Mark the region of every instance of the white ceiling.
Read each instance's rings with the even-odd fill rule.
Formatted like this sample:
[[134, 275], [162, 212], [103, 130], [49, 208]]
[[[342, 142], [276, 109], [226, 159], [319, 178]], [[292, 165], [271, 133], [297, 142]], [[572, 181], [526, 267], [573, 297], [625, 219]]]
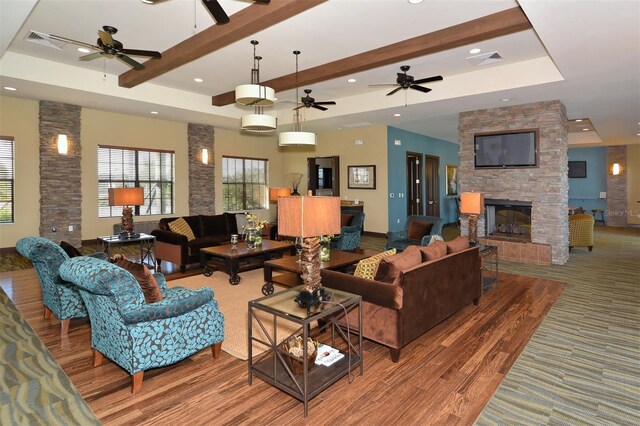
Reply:
[[[295, 71], [294, 49], [300, 50], [300, 70], [356, 54], [520, 5], [535, 28], [530, 30], [355, 74], [356, 83], [347, 83], [347, 76], [308, 86], [316, 100], [336, 100], [338, 104], [325, 112], [312, 109], [305, 110], [304, 130], [319, 131], [334, 130], [360, 123], [386, 124], [456, 143], [458, 112], [557, 99], [565, 104], [569, 118], [589, 118], [597, 131], [571, 134], [571, 144], [614, 145], [639, 143], [640, 124], [640, 1], [504, 0], [427, 0], [415, 6], [404, 0], [331, 0], [283, 22], [131, 89], [118, 88], [117, 77], [130, 68], [116, 60], [78, 61], [77, 45], [67, 44], [61, 51], [24, 40], [30, 29], [95, 44], [98, 29], [107, 24], [119, 28], [116, 37], [127, 48], [163, 51], [215, 23], [199, 0], [169, 0], [152, 6], [133, 0], [0, 0], [0, 86], [17, 87], [15, 92], [2, 91], [3, 95], [68, 102], [92, 108], [149, 116], [150, 111], [158, 111], [160, 118], [189, 122], [200, 122], [228, 128], [239, 128], [239, 117], [252, 110], [235, 105], [212, 107], [211, 96], [230, 91], [237, 85], [249, 83], [253, 54], [250, 39], [259, 39], [258, 54], [262, 57], [260, 75], [262, 82]], [[401, 65], [411, 65], [409, 73], [417, 79], [442, 74], [444, 81], [427, 84], [433, 91], [427, 94], [409, 90], [387, 97], [388, 88], [370, 88], [368, 84], [393, 83]], [[278, 116], [282, 129], [290, 129], [295, 89], [275, 94], [281, 102], [264, 111]], [[505, 62], [477, 67], [466, 60], [472, 47], [482, 48], [482, 53], [497, 51]], [[219, 0], [228, 15], [254, 3], [243, 0]], [[203, 77], [204, 83], [195, 83], [194, 77]]]

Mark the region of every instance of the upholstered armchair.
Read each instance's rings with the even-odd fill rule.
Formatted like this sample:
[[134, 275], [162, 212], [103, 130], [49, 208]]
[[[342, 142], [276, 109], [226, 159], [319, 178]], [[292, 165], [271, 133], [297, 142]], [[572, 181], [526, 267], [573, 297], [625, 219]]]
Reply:
[[398, 252], [402, 251], [411, 245], [420, 245], [427, 246], [432, 236], [436, 235], [441, 236], [443, 223], [442, 219], [438, 217], [419, 215], [409, 215], [405, 224], [403, 231], [391, 231], [387, 232], [388, 241], [385, 250], [395, 248]]
[[91, 340], [94, 367], [99, 366], [105, 356], [127, 371], [132, 377], [132, 393], [141, 391], [144, 370], [171, 365], [207, 347], [211, 347], [214, 359], [219, 357], [224, 334], [224, 321], [211, 288], [192, 290], [181, 287], [167, 288], [165, 277], [161, 273], [155, 274], [162, 297], [161, 301], [147, 304], [139, 284], [131, 273], [117, 265], [85, 257], [68, 260], [60, 268], [61, 277], [77, 286], [88, 310], [91, 323]]
[[594, 239], [593, 235], [595, 220], [593, 216], [589, 214], [574, 214], [569, 216], [569, 252], [574, 247], [588, 247], [588, 251], [592, 251], [594, 243]]
[[364, 212], [355, 210], [344, 210], [340, 213], [343, 218], [351, 216], [349, 223], [341, 227], [341, 233], [333, 238], [330, 244], [331, 249], [344, 250], [354, 250], [360, 246], [361, 236], [363, 229], [365, 216]]
[[[61, 323], [61, 335], [67, 334], [71, 319], [88, 317], [88, 314], [79, 292], [72, 284], [65, 281], [59, 276], [59, 269], [61, 264], [70, 258], [67, 253], [58, 245], [52, 241], [41, 237], [27, 237], [17, 241], [16, 248], [19, 253], [31, 261], [36, 271], [42, 291], [44, 318], [49, 319], [53, 313]], [[106, 260], [107, 254], [99, 252], [90, 256]]]

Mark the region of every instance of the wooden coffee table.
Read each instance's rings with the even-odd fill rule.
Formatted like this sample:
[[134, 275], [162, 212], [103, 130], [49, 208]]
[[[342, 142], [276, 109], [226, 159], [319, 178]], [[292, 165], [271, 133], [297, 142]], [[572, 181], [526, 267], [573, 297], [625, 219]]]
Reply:
[[286, 242], [282, 242], [264, 239], [261, 245], [250, 250], [245, 242], [239, 242], [235, 248], [230, 244], [204, 248], [200, 250], [203, 255], [209, 257], [205, 260], [204, 276], [211, 276], [214, 270], [221, 270], [229, 274], [229, 284], [236, 285], [241, 282], [241, 277], [238, 275], [241, 269], [246, 270], [260, 268], [268, 260], [282, 257], [284, 252], [293, 250], [293, 244]]
[[[265, 283], [262, 288], [263, 295], [271, 295], [274, 291], [274, 283], [288, 287], [293, 287], [302, 284], [300, 263], [297, 256], [290, 256], [277, 259], [269, 260], [264, 262], [264, 277]], [[325, 262], [321, 262], [321, 269], [339, 270], [343, 270], [365, 258], [375, 255], [377, 252], [369, 250], [358, 250], [358, 252], [351, 252], [336, 250], [331, 250], [330, 260]], [[282, 274], [273, 276], [273, 271], [285, 271]]]

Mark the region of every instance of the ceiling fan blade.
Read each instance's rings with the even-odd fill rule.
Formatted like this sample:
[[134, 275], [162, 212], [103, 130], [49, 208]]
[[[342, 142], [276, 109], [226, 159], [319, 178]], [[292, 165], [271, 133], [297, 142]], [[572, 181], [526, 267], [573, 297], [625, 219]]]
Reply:
[[324, 111], [328, 110], [328, 108], [321, 106], [318, 105], [314, 103], [314, 104], [311, 105], [311, 107], [318, 109], [322, 111]]
[[336, 105], [336, 102], [334, 101], [323, 101], [319, 102], [315, 102], [315, 105]]
[[202, 0], [203, 5], [206, 7], [218, 25], [219, 24], [224, 24], [230, 21], [229, 17], [221, 6], [217, 0]]
[[294, 110], [300, 110], [298, 109], [304, 108], [307, 106], [305, 105], [301, 105], [299, 106], [296, 107], [292, 109]]
[[400, 86], [396, 88], [387, 94], [387, 96], [393, 95], [394, 94], [399, 91], [399, 90], [403, 88]]
[[254, 0], [254, 2], [266, 4], [270, 3], [270, 0]]
[[133, 49], [121, 49], [120, 52], [124, 54], [136, 56], [143, 56], [155, 58], [161, 58], [161, 53], [156, 51], [139, 50]]
[[100, 57], [101, 55], [102, 57], [102, 52], [96, 52], [89, 54], [79, 57], [79, 60], [85, 61], [89, 61]]
[[123, 54], [117, 54], [116, 57], [117, 58], [128, 65], [134, 68], [134, 69], [141, 70], [145, 68], [144, 65], [127, 56]]
[[99, 30], [98, 33], [99, 37], [103, 44], [109, 46], [113, 46], [113, 39], [111, 35], [105, 31]]
[[412, 89], [420, 91], [424, 93], [427, 93], [431, 91], [432, 89], [424, 87], [414, 84], [413, 84], [409, 87]]
[[416, 80], [412, 83], [416, 84], [420, 84], [432, 82], [437, 81], [442, 81], [444, 77], [440, 76], [434, 76], [432, 77], [425, 78], [417, 80]]
[[53, 39], [78, 45], [83, 46], [89, 48], [100, 50], [101, 49], [97, 46], [87, 43], [75, 40], [60, 36], [49, 34], [48, 36]]
[[395, 86], [399, 86], [399, 84], [395, 83], [389, 83], [387, 84], [377, 84], [369, 85], [369, 87], [386, 87]]

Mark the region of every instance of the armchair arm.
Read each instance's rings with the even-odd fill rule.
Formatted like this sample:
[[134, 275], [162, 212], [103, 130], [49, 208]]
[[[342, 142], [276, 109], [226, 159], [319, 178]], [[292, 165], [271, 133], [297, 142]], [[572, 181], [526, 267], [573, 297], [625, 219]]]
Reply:
[[108, 260], [108, 256], [106, 253], [102, 252], [96, 252], [87, 256], [98, 259], [107, 261]]
[[213, 291], [209, 288], [202, 288], [193, 292], [177, 300], [168, 298], [156, 303], [142, 305], [121, 313], [125, 324], [130, 325], [143, 322], [154, 321], [176, 317], [192, 311], [212, 301], [214, 296]]
[[158, 272], [153, 274], [156, 279], [157, 282], [160, 290], [164, 298], [164, 294], [167, 289], [167, 285], [165, 276], [161, 273]]
[[407, 237], [407, 232], [403, 230], [401, 231], [388, 231], [387, 233], [387, 237], [389, 241], [399, 240], [402, 239], [406, 239]]
[[188, 240], [185, 235], [169, 231], [158, 229], [156, 229], [151, 232], [151, 235], [155, 236], [157, 241], [163, 242], [168, 244], [172, 244], [176, 245], [185, 246], [188, 244]]

